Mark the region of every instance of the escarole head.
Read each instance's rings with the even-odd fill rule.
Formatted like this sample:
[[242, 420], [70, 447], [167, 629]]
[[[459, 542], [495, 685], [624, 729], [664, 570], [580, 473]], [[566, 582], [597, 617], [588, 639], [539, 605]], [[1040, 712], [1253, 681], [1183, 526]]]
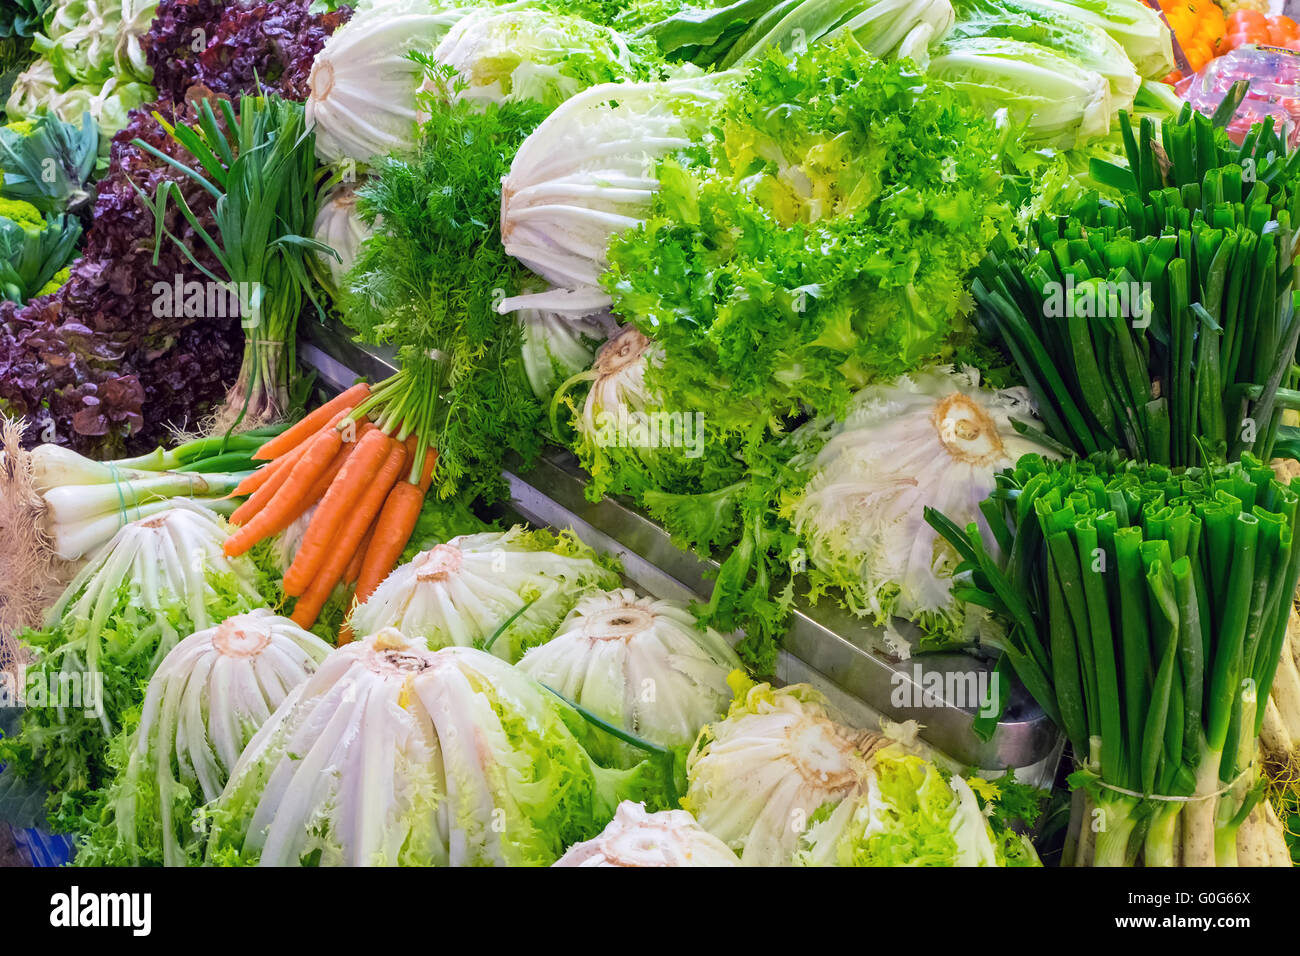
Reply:
[[746, 865], [784, 865], [791, 860], [810, 816], [826, 805], [836, 805], [864, 790], [872, 756], [885, 743], [882, 735], [845, 726], [830, 718], [821, 695], [805, 684], [776, 689], [762, 683], [754, 686], [733, 704], [727, 717], [702, 731], [688, 758], [688, 791], [683, 804], [693, 811], [702, 826], [740, 853]]
[[976, 466], [993, 467], [1007, 463], [1007, 453], [996, 423], [978, 401], [959, 391], [955, 391], [937, 402], [930, 419], [940, 443], [954, 460]]
[[739, 866], [740, 862], [732, 850], [714, 836], [703, 830], [689, 813], [681, 810], [668, 810], [650, 813], [643, 804], [626, 801], [619, 805], [614, 820], [593, 840], [575, 845], [554, 865], [564, 867], [591, 867]]
[[[519, 665], [521, 670], [615, 726], [657, 746], [685, 748], [692, 743], [702, 726], [724, 714], [731, 698], [728, 677], [741, 663], [726, 640], [713, 629], [700, 627], [689, 609], [681, 603], [638, 596], [632, 588], [584, 595], [550, 640], [528, 652]], [[633, 764], [643, 757], [633, 746], [604, 736], [593, 743], [594, 755], [616, 763]]]

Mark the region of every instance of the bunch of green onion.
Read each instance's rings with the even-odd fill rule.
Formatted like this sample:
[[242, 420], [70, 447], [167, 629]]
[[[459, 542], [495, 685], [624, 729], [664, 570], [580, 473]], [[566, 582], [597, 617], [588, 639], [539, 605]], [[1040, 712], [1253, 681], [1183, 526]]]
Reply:
[[1155, 464], [1137, 464], [1109, 454], [1058, 463], [1029, 454], [998, 477], [998, 488], [981, 506], [991, 530], [988, 542], [973, 523], [964, 531], [930, 508], [925, 517], [962, 556], [954, 595], [991, 609], [1009, 622], [1004, 650], [1019, 679], [1066, 733], [1079, 768], [1070, 783], [1086, 792], [1099, 812], [1094, 865], [1131, 865], [1140, 854], [1145, 865], [1235, 865], [1238, 829], [1265, 792], [1256, 761], [1256, 740], [1283, 644], [1300, 569], [1300, 550], [1294, 546], [1300, 496], [1251, 455], [1233, 464], [1178, 470]]
[[266, 439], [283, 430], [283, 426], [270, 426], [236, 435], [201, 438], [167, 449], [160, 447], [143, 456], [109, 462], [92, 461], [64, 447], [51, 444], [38, 445], [31, 453], [32, 490], [40, 497], [43, 507], [42, 525], [54, 552], [61, 560], [75, 560], [92, 555], [127, 523], [149, 517], [173, 507], [175, 498], [184, 498], [208, 510], [228, 516], [237, 504], [229, 497], [242, 480], [258, 466], [251, 457]]
[[1146, 117], [1135, 132], [1127, 115], [1120, 116], [1129, 168], [1093, 160], [1092, 178], [1117, 192], [1118, 203], [1088, 193], [1067, 216], [1040, 218], [1023, 248], [1012, 250], [1003, 242], [986, 257], [974, 286], [979, 329], [1009, 352], [1032, 391], [1050, 437], [1080, 455], [1117, 449], [1137, 459], [1179, 466], [1197, 464], [1204, 455], [1232, 461], [1248, 450], [1263, 460], [1300, 450], [1294, 429], [1281, 430], [1281, 407], [1297, 407], [1295, 355], [1299, 333], [1295, 260], [1300, 212], [1300, 158], [1267, 123], [1254, 126], [1239, 147], [1220, 128], [1239, 99], [1239, 90], [1212, 119], [1188, 107], [1158, 128]]
[[[312, 238], [317, 207], [314, 133], [306, 127], [303, 105], [274, 96], [240, 96], [237, 110], [229, 100], [210, 100], [199, 100], [197, 123], [171, 125], [155, 112], [157, 121], [197, 162], [190, 167], [141, 140], [132, 143], [186, 175], [213, 197], [214, 236], [188, 205], [178, 181], [163, 181], [153, 198], [140, 194], [155, 218], [158, 245], [166, 233], [205, 277], [237, 295], [241, 321], [247, 331], [241, 372], [212, 428], [216, 433], [241, 424], [256, 426], [283, 419], [290, 406], [289, 385], [296, 380], [296, 324], [306, 298], [324, 318], [308, 269], [308, 260], [317, 253], [337, 258], [334, 250]], [[202, 264], [185, 242], [166, 227], [165, 214], [172, 200], [226, 274], [221, 277]]]

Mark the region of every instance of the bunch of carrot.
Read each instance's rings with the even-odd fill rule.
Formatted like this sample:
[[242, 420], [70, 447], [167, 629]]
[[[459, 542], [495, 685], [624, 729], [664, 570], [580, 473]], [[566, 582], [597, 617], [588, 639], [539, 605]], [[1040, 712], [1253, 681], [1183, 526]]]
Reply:
[[[382, 404], [384, 386], [355, 385], [259, 447], [253, 458], [269, 462], [236, 487], [233, 494], [249, 496], [229, 519], [239, 528], [224, 543], [227, 556], [241, 555], [263, 540], [285, 530], [312, 507], [317, 506], [296, 555], [283, 580], [284, 594], [297, 598], [291, 618], [303, 628], [313, 625], [330, 595], [341, 581], [355, 586], [354, 603], [362, 603], [391, 572], [411, 536], [431, 481], [437, 454], [420, 436], [423, 430], [386, 415], [376, 425], [367, 415]], [[345, 644], [351, 635], [345, 626], [339, 642]]]

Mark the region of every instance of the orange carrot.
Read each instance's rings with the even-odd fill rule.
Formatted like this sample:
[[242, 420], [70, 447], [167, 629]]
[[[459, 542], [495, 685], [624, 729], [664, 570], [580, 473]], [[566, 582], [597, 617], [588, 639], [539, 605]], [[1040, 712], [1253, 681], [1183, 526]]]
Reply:
[[238, 497], [246, 497], [251, 495], [266, 483], [266, 482], [284, 462], [288, 456], [282, 457], [259, 467], [239, 483], [236, 487], [227, 497], [231, 498]]
[[278, 492], [291, 472], [293, 467], [306, 451], [306, 444], [293, 452], [274, 461], [264, 469], [270, 472], [261, 487], [252, 493], [248, 499], [239, 506], [231, 516], [230, 522], [236, 526], [245, 524], [267, 504]]
[[343, 410], [350, 411], [370, 396], [369, 386], [363, 382], [353, 386], [312, 412], [283, 432], [264, 443], [252, 456], [254, 460], [265, 460], [277, 458], [304, 443], [331, 421], [337, 422], [336, 414]]
[[425, 496], [425, 491], [405, 480], [397, 483], [390, 492], [379, 517], [359, 575], [356, 591], [356, 603], [363, 603], [392, 571], [414, 530]]
[[436, 451], [432, 448], [427, 448], [421, 474], [419, 485], [420, 489], [422, 495], [426, 493], [431, 485], [432, 475], [435, 464], [438, 456]]
[[[388, 457], [391, 443], [389, 438], [375, 427], [356, 442], [356, 448], [327, 490], [313, 516], [293, 561], [283, 578], [284, 592], [292, 596], [302, 595], [312, 583], [331, 550], [336, 554], [342, 542], [335, 536], [368, 488], [375, 480]], [[342, 561], [345, 567], [349, 554]]]
[[355, 638], [354, 633], [349, 623], [345, 621], [340, 628], [337, 641], [337, 646], [341, 647], [348, 644], [352, 643]]
[[335, 539], [336, 547], [325, 556], [319, 569], [302, 595], [296, 603], [292, 617], [301, 626], [306, 628], [312, 625], [337, 584], [343, 577], [352, 555], [366, 536], [392, 487], [399, 479], [406, 460], [406, 452], [402, 444], [385, 439], [383, 448], [385, 457], [378, 470], [366, 486], [362, 495], [345, 519]]
[[287, 528], [296, 519], [295, 508], [317, 481], [330, 467], [343, 444], [338, 428], [327, 428], [320, 431], [310, 442], [305, 452], [292, 468], [273, 498], [245, 524], [228, 538], [223, 549], [228, 558], [244, 553], [261, 540]]
[[[294, 505], [289, 524], [299, 519], [313, 506], [321, 501], [357, 447], [358, 441], [342, 442], [339, 450], [324, 473], [320, 475], [302, 498]], [[358, 434], [362, 437], [377, 427], [367, 421]]]
[[374, 526], [373, 521], [355, 550], [344, 573], [344, 582], [350, 585], [355, 583], [359, 576], [363, 560], [373, 535]]
[[[265, 473], [266, 476], [260, 487], [253, 491], [250, 498], [241, 505], [232, 515], [230, 520], [232, 524], [239, 525], [245, 524], [273, 498], [288, 476], [292, 468], [307, 450], [311, 443], [303, 442], [299, 446], [276, 459], [256, 472], [254, 476]], [[343, 409], [337, 413], [321, 431], [336, 426], [352, 409]], [[237, 488], [235, 494], [241, 490]]]

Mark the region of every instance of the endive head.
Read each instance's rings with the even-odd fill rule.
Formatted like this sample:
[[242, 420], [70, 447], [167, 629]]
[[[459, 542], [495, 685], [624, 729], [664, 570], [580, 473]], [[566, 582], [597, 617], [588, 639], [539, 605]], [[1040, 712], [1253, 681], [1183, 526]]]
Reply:
[[482, 647], [509, 661], [517, 660], [525, 649], [549, 638], [580, 596], [591, 587], [610, 587], [618, 584], [618, 574], [598, 562], [595, 553], [567, 533], [558, 536], [517, 526], [508, 531], [463, 535], [432, 547], [397, 569], [352, 614], [350, 624], [357, 634], [374, 633], [385, 627], [396, 627], [409, 638], [421, 638], [431, 649], [451, 645]]
[[717, 838], [703, 830], [690, 814], [680, 809], [648, 813], [644, 804], [625, 801], [619, 805], [615, 817], [596, 839], [573, 845], [555, 865], [563, 867], [604, 867], [739, 866], [740, 862], [733, 851]]
[[[687, 749], [703, 725], [723, 715], [732, 697], [727, 676], [742, 665], [726, 640], [714, 630], [700, 626], [689, 609], [681, 603], [638, 596], [633, 589], [624, 589], [590, 594], [581, 599], [550, 641], [527, 652], [519, 666], [524, 672], [618, 728], [658, 746]], [[642, 759], [643, 753], [626, 743], [604, 738], [597, 741], [595, 756], [628, 766]]]
[[688, 791], [682, 805], [693, 812], [703, 827], [740, 853], [746, 865], [785, 865], [790, 861], [812, 816], [824, 807], [836, 805], [864, 790], [872, 755], [888, 742], [880, 734], [851, 728], [835, 721], [827, 711], [824, 698], [809, 685], [793, 685], [778, 689], [766, 684], [751, 685], [733, 704], [726, 718], [705, 727], [687, 759]]

